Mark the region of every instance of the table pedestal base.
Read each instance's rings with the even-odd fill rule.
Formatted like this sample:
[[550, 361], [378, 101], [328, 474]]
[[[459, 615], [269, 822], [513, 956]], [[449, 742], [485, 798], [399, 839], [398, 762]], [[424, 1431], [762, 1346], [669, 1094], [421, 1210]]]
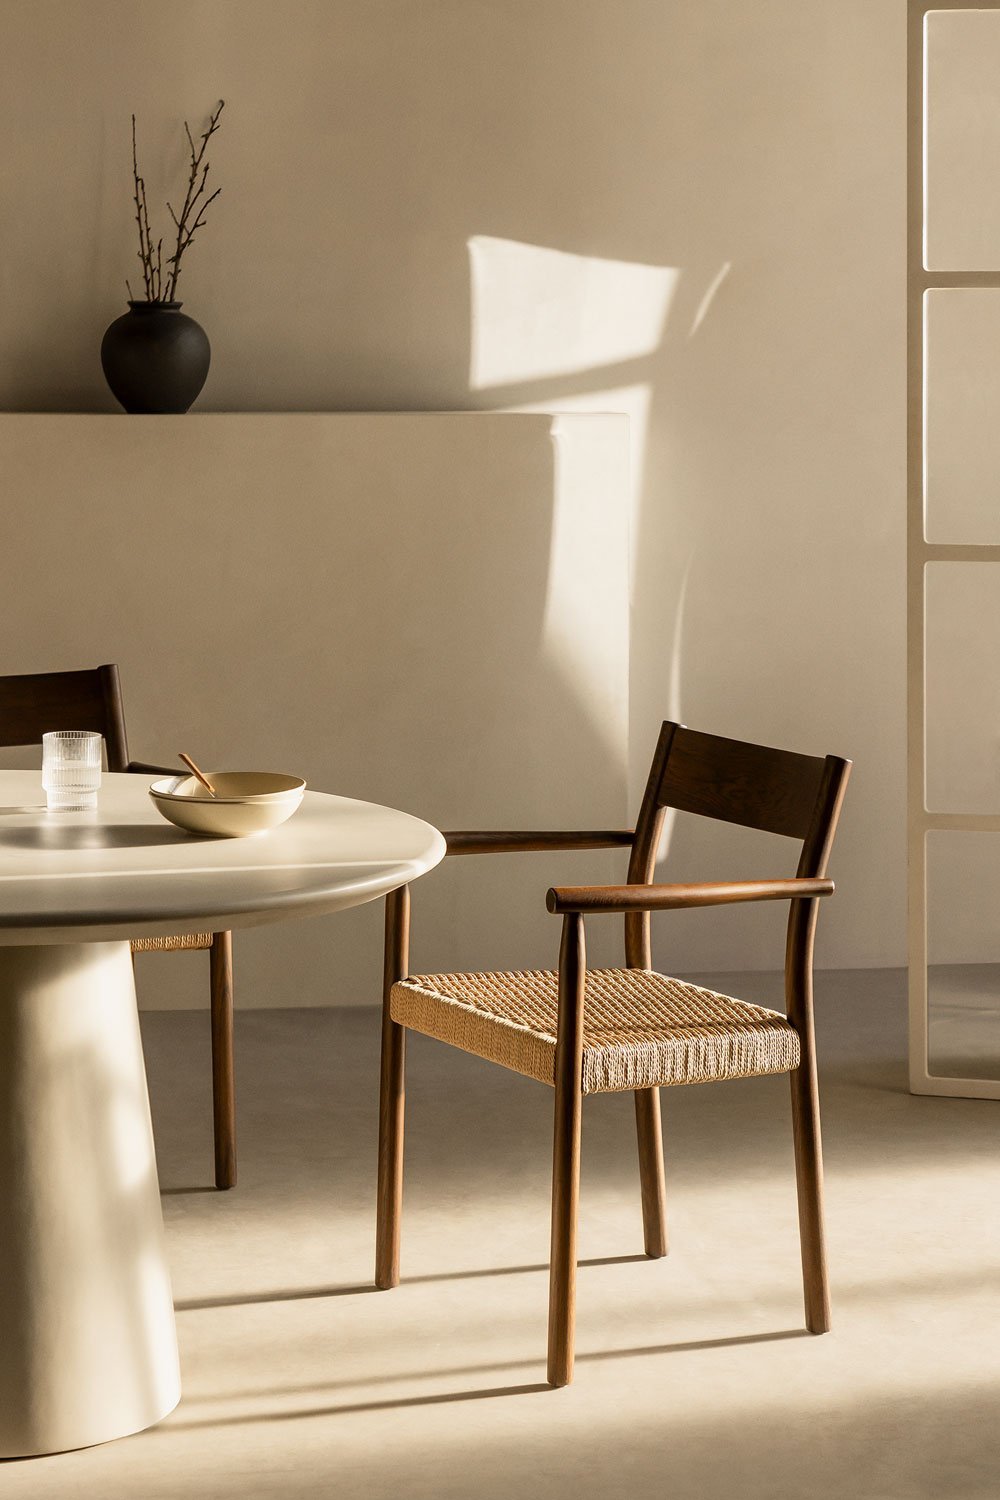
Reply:
[[19, 1457], [79, 1448], [136, 1432], [156, 1423], [178, 1403], [180, 1391], [175, 1328], [129, 948], [126, 942], [0, 948], [0, 1458]]

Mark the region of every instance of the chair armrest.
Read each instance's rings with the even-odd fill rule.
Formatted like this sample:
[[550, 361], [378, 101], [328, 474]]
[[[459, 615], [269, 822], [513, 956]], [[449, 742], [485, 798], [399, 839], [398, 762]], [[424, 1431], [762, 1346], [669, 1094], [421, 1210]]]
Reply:
[[444, 833], [448, 855], [482, 854], [500, 852], [522, 852], [631, 847], [634, 841], [634, 832], [630, 830], [575, 830], [571, 831], [533, 832], [481, 831]]
[[130, 761], [125, 770], [129, 773], [152, 775], [180, 775], [185, 774], [176, 767], [167, 767], [160, 765], [145, 763], [138, 761]]
[[549, 889], [546, 899], [547, 910], [556, 914], [609, 912], [619, 913], [667, 910], [754, 901], [812, 898], [834, 894], [834, 884], [832, 880], [798, 877], [790, 879], [720, 883], [563, 887]]

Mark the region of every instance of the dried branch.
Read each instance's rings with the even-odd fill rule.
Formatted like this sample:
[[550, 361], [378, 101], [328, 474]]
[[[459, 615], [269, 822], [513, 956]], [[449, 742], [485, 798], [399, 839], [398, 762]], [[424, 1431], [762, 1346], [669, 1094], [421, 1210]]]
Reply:
[[221, 188], [217, 188], [205, 202], [191, 226], [184, 233], [183, 241], [177, 256], [178, 260], [180, 254], [192, 241], [196, 230], [203, 225], [205, 212], [210, 205], [221, 193]]
[[142, 265], [144, 285], [148, 301], [153, 299], [153, 275], [151, 241], [145, 191], [145, 183], [138, 171], [136, 133], [136, 116], [132, 114], [132, 141], [134, 196], [136, 208], [136, 218], [139, 234], [139, 246], [138, 257]]
[[[190, 170], [185, 198], [179, 216], [168, 200], [167, 207], [176, 230], [175, 252], [167, 258], [168, 273], [165, 289], [163, 278], [162, 238], [158, 240], [154, 250], [150, 226], [145, 182], [138, 169], [136, 133], [136, 116], [132, 114], [132, 144], [135, 214], [139, 237], [138, 257], [143, 269], [143, 281], [147, 300], [151, 302], [175, 301], [182, 256], [204, 221], [205, 212], [222, 190], [218, 188], [205, 199], [210, 164], [206, 158], [207, 143], [218, 128], [224, 101], [220, 100], [197, 147], [186, 120], [184, 126], [190, 153]], [[133, 300], [130, 286], [126, 278], [129, 301]]]
[[209, 140], [219, 127], [219, 122], [225, 101], [221, 99], [210, 117], [208, 125], [200, 139], [200, 145], [196, 147], [187, 120], [184, 125], [190, 151], [190, 171], [185, 199], [179, 216], [168, 203], [177, 231], [174, 253], [167, 261], [171, 268], [167, 285], [167, 300], [175, 300], [182, 256], [194, 236], [195, 231], [204, 221], [204, 211], [219, 194], [219, 188], [204, 202], [192, 221], [192, 213], [205, 191], [210, 165], [205, 156]]

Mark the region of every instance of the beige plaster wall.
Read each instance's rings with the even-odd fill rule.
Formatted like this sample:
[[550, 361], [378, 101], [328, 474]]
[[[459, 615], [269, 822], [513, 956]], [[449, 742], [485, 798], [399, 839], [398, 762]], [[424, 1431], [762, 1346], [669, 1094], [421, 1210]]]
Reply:
[[[619, 415], [275, 414], [177, 417], [0, 415], [0, 465], [7, 478], [3, 651], [25, 671], [119, 661], [132, 757], [169, 765], [186, 748], [207, 768], [279, 769], [302, 775], [313, 788], [403, 808], [441, 827], [627, 827], [627, 425]], [[413, 969], [548, 966], [558, 953], [559, 925], [543, 906], [547, 886], [558, 880], [621, 878], [622, 855], [455, 861], [418, 884], [414, 893]], [[382, 903], [371, 907], [239, 933], [236, 954], [240, 1003], [261, 1006], [379, 1001]], [[206, 1003], [205, 957], [154, 956], [140, 962], [140, 995], [149, 1004]], [[37, 764], [40, 756], [7, 750], [0, 764]]]
[[[843, 890], [821, 926], [821, 963], [899, 964], [904, 954], [903, 329], [904, 4], [896, 0], [448, 0], [180, 0], [166, 9], [136, 0], [0, 0], [1, 179], [6, 225], [0, 268], [0, 408], [111, 411], [96, 357], [103, 328], [122, 307], [122, 277], [133, 270], [128, 115], [135, 108], [152, 203], [159, 203], [182, 169], [179, 118], [200, 119], [218, 95], [228, 101], [212, 164], [223, 191], [183, 273], [184, 303], [210, 332], [215, 358], [200, 410], [575, 407], [627, 410], [632, 420], [633, 592], [630, 763], [634, 802], [659, 720], [669, 714], [714, 731], [855, 756], [857, 768], [836, 862]], [[660, 956], [676, 968], [774, 965], [773, 919], [743, 912], [672, 920]], [[733, 873], [741, 858], [702, 830], [677, 833], [671, 853], [677, 875]]]

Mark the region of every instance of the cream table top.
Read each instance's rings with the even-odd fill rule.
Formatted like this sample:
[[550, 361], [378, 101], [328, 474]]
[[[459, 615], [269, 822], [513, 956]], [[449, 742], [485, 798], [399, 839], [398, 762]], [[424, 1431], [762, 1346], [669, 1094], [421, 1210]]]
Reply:
[[152, 777], [133, 774], [104, 774], [96, 813], [47, 813], [38, 771], [0, 771], [0, 944], [40, 944], [123, 940], [131, 937], [247, 927], [302, 914], [331, 912], [370, 901], [432, 869], [445, 855], [444, 839], [434, 827], [404, 812], [347, 798], [307, 791], [299, 809], [285, 825], [247, 838], [199, 838], [164, 821], [147, 794]]

